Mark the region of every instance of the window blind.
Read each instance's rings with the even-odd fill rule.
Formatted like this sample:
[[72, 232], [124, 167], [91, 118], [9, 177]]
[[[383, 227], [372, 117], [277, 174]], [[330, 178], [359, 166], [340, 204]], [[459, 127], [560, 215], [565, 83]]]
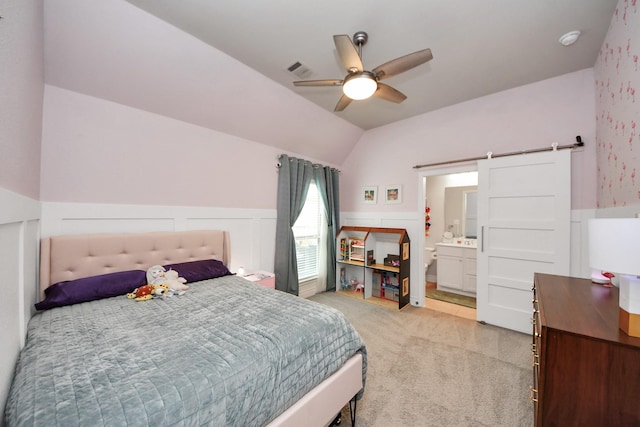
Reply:
[[317, 188], [313, 181], [310, 185], [303, 209], [301, 213], [293, 227], [293, 231], [296, 243], [296, 250], [299, 281], [319, 276], [318, 275], [318, 269], [320, 254], [320, 245], [322, 213], [322, 202], [319, 196]]

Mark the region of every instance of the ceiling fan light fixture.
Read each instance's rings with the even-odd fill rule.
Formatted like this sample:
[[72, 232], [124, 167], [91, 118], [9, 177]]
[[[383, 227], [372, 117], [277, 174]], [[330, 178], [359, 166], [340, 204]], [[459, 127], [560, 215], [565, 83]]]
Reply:
[[354, 100], [362, 100], [370, 97], [377, 91], [377, 82], [374, 75], [369, 72], [365, 71], [360, 73], [351, 75], [346, 78], [343, 85], [343, 93], [348, 97]]

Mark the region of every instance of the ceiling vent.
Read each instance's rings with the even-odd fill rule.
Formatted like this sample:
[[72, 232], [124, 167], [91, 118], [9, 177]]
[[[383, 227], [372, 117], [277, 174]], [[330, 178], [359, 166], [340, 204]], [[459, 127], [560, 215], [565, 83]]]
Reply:
[[300, 78], [306, 78], [312, 74], [314, 74], [313, 73], [309, 67], [305, 65], [298, 61], [293, 64], [287, 68], [287, 70], [295, 75]]

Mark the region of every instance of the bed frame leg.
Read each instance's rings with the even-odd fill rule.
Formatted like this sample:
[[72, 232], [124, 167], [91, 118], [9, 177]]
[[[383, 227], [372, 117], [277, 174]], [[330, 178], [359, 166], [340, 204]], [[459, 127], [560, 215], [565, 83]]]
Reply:
[[349, 401], [349, 405], [351, 422], [352, 427], [355, 427], [357, 404], [356, 396], [355, 396]]

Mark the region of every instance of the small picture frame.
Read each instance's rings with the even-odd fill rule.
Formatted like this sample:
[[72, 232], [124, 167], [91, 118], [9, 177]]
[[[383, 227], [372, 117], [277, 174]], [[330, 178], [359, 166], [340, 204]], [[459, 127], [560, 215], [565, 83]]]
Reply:
[[402, 190], [401, 185], [393, 185], [385, 187], [384, 197], [385, 203], [390, 204], [398, 204], [402, 203]]
[[362, 194], [362, 201], [363, 203], [372, 204], [376, 204], [377, 202], [377, 186], [365, 186], [367, 187], [363, 187]]

